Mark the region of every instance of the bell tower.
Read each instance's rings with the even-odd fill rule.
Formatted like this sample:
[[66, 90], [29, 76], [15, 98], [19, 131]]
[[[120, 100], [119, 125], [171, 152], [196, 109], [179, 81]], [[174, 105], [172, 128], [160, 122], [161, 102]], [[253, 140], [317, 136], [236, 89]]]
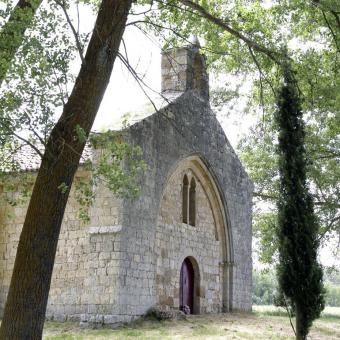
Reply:
[[200, 53], [200, 44], [196, 36], [189, 45], [183, 47], [167, 50], [162, 53], [162, 60], [161, 67], [162, 75], [161, 90], [163, 95], [179, 92], [185, 92], [191, 90], [195, 90], [204, 100], [209, 101], [209, 79], [206, 67], [206, 57]]

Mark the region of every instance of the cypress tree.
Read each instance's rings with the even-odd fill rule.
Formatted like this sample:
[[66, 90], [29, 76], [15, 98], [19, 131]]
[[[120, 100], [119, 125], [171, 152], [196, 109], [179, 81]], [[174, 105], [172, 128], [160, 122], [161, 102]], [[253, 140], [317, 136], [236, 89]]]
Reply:
[[322, 279], [322, 269], [317, 260], [317, 252], [319, 244], [318, 237], [318, 231], [319, 225], [313, 210], [313, 202], [306, 180], [306, 152], [304, 144], [304, 125], [300, 99], [294, 75], [289, 64], [284, 66], [284, 83], [279, 91], [278, 100], [278, 108], [276, 114], [276, 121], [279, 132], [279, 143], [278, 147], [279, 157], [280, 187], [280, 196], [278, 202], [278, 210], [279, 214], [278, 223], [279, 253], [278, 279], [281, 292], [295, 313], [296, 321], [296, 339], [306, 339], [308, 333], [314, 319], [318, 318], [324, 307], [324, 291]]

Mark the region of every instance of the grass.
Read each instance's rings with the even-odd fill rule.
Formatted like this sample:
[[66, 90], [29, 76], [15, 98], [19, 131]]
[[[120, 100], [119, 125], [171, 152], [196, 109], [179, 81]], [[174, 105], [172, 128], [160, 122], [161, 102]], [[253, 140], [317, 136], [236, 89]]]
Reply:
[[[190, 316], [187, 320], [173, 321], [160, 321], [140, 320], [131, 324], [115, 329], [108, 329], [92, 330], [80, 328], [77, 323], [64, 323], [46, 322], [44, 332], [44, 340], [100, 340], [109, 339], [122, 340], [129, 339], [148, 340], [171, 339], [247, 339], [251, 340], [258, 339], [264, 340], [275, 339], [283, 340], [294, 339], [294, 335], [290, 325], [289, 320], [284, 309], [277, 308], [273, 306], [254, 306], [252, 313], [235, 313], [212, 315], [206, 315]], [[331, 307], [327, 307], [320, 319], [315, 321], [310, 333], [310, 339], [323, 339], [331, 340], [340, 339], [340, 308]]]
[[[253, 306], [253, 313], [230, 313], [226, 314], [189, 316], [187, 320], [163, 321], [139, 320], [131, 324], [122, 326], [116, 329], [103, 328], [98, 330], [84, 329], [80, 327], [78, 323], [64, 322], [66, 323], [46, 322], [45, 324], [43, 340], [126, 340], [132, 339], [145, 340], [176, 339], [197, 339], [201, 340], [226, 339], [246, 339], [251, 340], [258, 339], [263, 340], [276, 339], [283, 340], [294, 339], [294, 335], [284, 310], [271, 306]], [[327, 307], [324, 312], [321, 318], [315, 321], [310, 333], [310, 339], [317, 340], [323, 339], [331, 340], [340, 339], [340, 308], [334, 308]]]

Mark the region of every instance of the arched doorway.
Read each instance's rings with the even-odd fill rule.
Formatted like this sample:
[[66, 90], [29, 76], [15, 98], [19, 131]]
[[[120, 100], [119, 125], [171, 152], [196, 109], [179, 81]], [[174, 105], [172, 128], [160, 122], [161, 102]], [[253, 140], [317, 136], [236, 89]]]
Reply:
[[189, 258], [186, 258], [183, 262], [181, 267], [180, 276], [180, 309], [186, 314], [193, 314], [194, 310], [194, 294], [195, 278], [195, 274], [193, 266]]

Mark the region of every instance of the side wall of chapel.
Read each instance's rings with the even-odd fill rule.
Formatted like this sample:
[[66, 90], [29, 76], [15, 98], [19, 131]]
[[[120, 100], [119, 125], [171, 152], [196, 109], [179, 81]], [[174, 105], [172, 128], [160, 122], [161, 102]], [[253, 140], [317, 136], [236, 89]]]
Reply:
[[[97, 322], [114, 322], [119, 319], [118, 315], [117, 305], [119, 286], [121, 282], [120, 264], [121, 254], [119, 213], [121, 204], [105, 186], [101, 185], [98, 189], [95, 203], [89, 212], [90, 218], [90, 223], [86, 223], [79, 219], [79, 204], [76, 200], [74, 186], [71, 190], [62, 225], [58, 243], [47, 309], [47, 318], [63, 321], [68, 320], [79, 320]], [[7, 201], [20, 198], [19, 189], [7, 193], [2, 186], [0, 190], [0, 317], [2, 316], [9, 287], [19, 239], [26, 213], [28, 202], [12, 206]], [[75, 182], [85, 177], [89, 174], [79, 170], [76, 175]], [[32, 182], [36, 174], [32, 171]], [[18, 187], [18, 183], [14, 182], [14, 186]]]

